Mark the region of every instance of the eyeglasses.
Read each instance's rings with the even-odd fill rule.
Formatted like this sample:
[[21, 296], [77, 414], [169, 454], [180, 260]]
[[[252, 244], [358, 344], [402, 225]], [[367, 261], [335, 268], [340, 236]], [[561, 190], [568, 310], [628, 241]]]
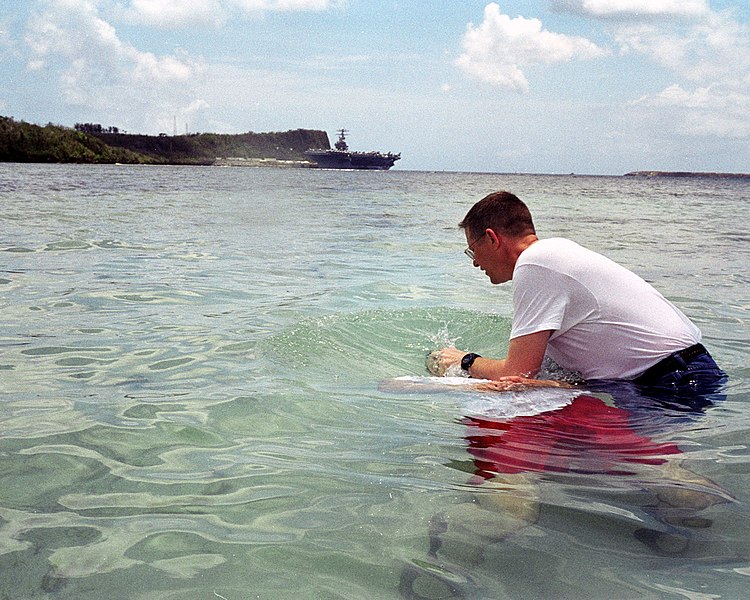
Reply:
[[473, 248], [483, 237], [487, 232], [485, 229], [485, 232], [473, 241], [463, 252], [473, 261], [475, 257], [475, 253]]

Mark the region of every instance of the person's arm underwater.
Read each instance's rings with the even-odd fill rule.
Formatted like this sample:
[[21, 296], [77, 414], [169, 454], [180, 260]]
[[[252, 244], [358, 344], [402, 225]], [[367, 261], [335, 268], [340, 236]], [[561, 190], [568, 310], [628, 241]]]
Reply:
[[[545, 353], [547, 344], [552, 331], [546, 330], [511, 339], [509, 343], [508, 354], [505, 359], [493, 359], [481, 357], [476, 358], [469, 369], [469, 373], [472, 378], [499, 380], [508, 377], [534, 378], [540, 370]], [[468, 353], [453, 347], [449, 347], [433, 352], [428, 361], [428, 368], [433, 375], [441, 376], [445, 374], [446, 370], [453, 365], [460, 364], [462, 359]]]

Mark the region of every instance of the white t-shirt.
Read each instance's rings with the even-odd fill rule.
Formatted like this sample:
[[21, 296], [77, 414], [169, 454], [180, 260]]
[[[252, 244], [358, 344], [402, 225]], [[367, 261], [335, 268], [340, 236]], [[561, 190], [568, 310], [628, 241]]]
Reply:
[[514, 314], [510, 339], [544, 330], [553, 330], [547, 349], [547, 355], [563, 368], [579, 372], [585, 379], [632, 379], [670, 354], [700, 342], [701, 332], [685, 315], [644, 280], [615, 262], [572, 241], [560, 238], [539, 240], [521, 253], [512, 277]]

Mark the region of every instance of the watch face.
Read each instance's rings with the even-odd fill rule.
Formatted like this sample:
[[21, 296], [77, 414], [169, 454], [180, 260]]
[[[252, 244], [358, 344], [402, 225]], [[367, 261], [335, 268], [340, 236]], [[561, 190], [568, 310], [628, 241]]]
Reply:
[[463, 356], [461, 361], [461, 365], [462, 369], [468, 371], [474, 362], [476, 358], [481, 357], [477, 354], [473, 353], [469, 353]]

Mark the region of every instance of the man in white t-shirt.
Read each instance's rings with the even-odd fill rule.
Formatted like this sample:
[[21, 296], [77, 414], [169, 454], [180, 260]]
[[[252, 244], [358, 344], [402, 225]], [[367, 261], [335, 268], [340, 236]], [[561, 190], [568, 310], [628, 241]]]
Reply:
[[[540, 509], [536, 474], [547, 472], [630, 474], [639, 462], [657, 470], [661, 464], [664, 480], [652, 479], [658, 471], [649, 471], [644, 481], [655, 481], [653, 492], [658, 498], [658, 510], [651, 518], [664, 519], [665, 529], [639, 528], [633, 535], [660, 554], [680, 554], [688, 549], [690, 527], [711, 525], [696, 515], [700, 510], [728, 500], [730, 495], [708, 480], [685, 469], [674, 459], [681, 453], [677, 444], [652, 442], [646, 435], [646, 427], [631, 427], [630, 417], [649, 410], [649, 429], [676, 418], [655, 419], [652, 408], [675, 399], [684, 406], [699, 410], [707, 405], [697, 399], [710, 397], [727, 378], [700, 343], [701, 332], [683, 313], [640, 277], [605, 257], [564, 238], [538, 240], [528, 207], [513, 194], [497, 191], [475, 204], [460, 224], [469, 245], [465, 252], [495, 285], [512, 280], [514, 310], [507, 358], [491, 359], [451, 347], [433, 352], [427, 366], [436, 376], [459, 364], [471, 377], [494, 380], [476, 384], [482, 391], [511, 389], [516, 386], [561, 385], [557, 382], [536, 379], [546, 356], [589, 381], [590, 391], [607, 393], [614, 404], [589, 394], [579, 394], [564, 408], [508, 419], [467, 416], [469, 451], [474, 458], [473, 485], [495, 479], [497, 488], [513, 491], [508, 494], [479, 493], [448, 519], [434, 519], [441, 527], [431, 531], [429, 561], [441, 564], [439, 569], [420, 572], [412, 564], [402, 572], [400, 589], [410, 591], [418, 577], [441, 577], [436, 572], [449, 573], [451, 560], [465, 560], [467, 534], [494, 543], [511, 532], [535, 521]], [[450, 589], [460, 591], [447, 576], [441, 583]], [[618, 461], [628, 466], [623, 471], [617, 468]]]
[[547, 355], [564, 369], [577, 372], [587, 380], [626, 379], [640, 384], [672, 387], [685, 385], [694, 380], [717, 381], [726, 377], [702, 345], [700, 331], [683, 313], [640, 277], [614, 262], [569, 240], [558, 238], [538, 240], [529, 210], [523, 202], [510, 192], [495, 192], [473, 206], [459, 226], [464, 229], [468, 245], [466, 253], [495, 285], [512, 280], [514, 313], [507, 358], [492, 359], [452, 348], [444, 348], [431, 355], [430, 368], [434, 374], [443, 374], [450, 366], [460, 364], [472, 377], [514, 382], [536, 377]]

